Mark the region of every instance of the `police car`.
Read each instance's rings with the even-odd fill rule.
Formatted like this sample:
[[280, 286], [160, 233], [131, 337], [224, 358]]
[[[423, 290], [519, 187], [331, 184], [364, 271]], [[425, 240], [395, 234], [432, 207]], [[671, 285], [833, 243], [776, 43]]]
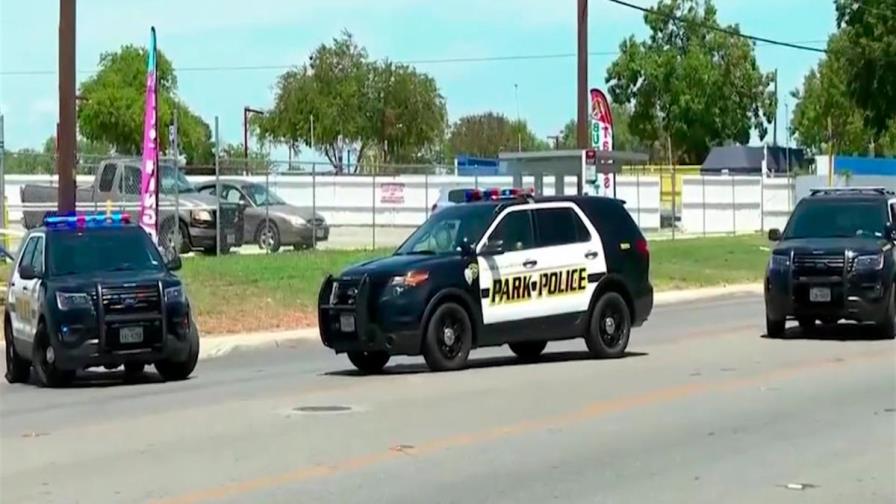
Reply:
[[359, 264], [324, 280], [319, 295], [319, 327], [323, 344], [339, 353], [346, 353], [351, 362], [363, 372], [379, 372], [393, 355], [423, 355], [431, 370], [453, 370], [465, 367], [470, 349], [507, 344], [522, 359], [537, 359], [549, 341], [582, 338], [595, 356], [609, 358], [623, 356], [629, 341], [630, 330], [646, 321], [653, 307], [653, 289], [649, 281], [649, 252], [647, 242], [620, 200], [592, 196], [535, 197], [518, 189], [468, 191], [465, 203], [446, 207], [424, 223], [390, 256]]
[[196, 367], [199, 350], [199, 337], [182, 284], [172, 272], [181, 267], [177, 257], [166, 263], [149, 237], [141, 228], [131, 224], [128, 214], [110, 213], [48, 216], [44, 220], [44, 225], [30, 231], [25, 237], [9, 280], [4, 318], [6, 378], [11, 383], [28, 381], [32, 367], [39, 384], [50, 387], [63, 385], [73, 379], [77, 370], [101, 366], [111, 369], [124, 365], [126, 377], [142, 373], [146, 364], [154, 364], [157, 371], [166, 380], [186, 379]]

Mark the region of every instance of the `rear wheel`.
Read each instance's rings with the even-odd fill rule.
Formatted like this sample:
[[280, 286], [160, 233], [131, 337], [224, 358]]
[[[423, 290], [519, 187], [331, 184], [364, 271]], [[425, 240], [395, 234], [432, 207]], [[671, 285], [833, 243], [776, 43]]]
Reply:
[[771, 318], [767, 313], [766, 315], [766, 331], [767, 337], [772, 338], [781, 338], [785, 335], [786, 325], [786, 321], [783, 319], [780, 320]]
[[451, 302], [446, 302], [437, 308], [428, 322], [423, 344], [423, 355], [429, 368], [434, 371], [444, 371], [461, 369], [466, 365], [469, 353], [472, 348], [473, 334], [471, 321], [466, 311], [458, 304]]
[[348, 352], [348, 357], [352, 364], [360, 371], [367, 374], [371, 374], [380, 373], [386, 365], [390, 359], [390, 355], [386, 352], [382, 351], [372, 352], [367, 352], [359, 351], [357, 352]]
[[164, 245], [169, 251], [168, 253], [186, 254], [191, 251], [191, 247], [188, 227], [183, 221], [179, 221], [176, 227], [172, 219], [167, 219], [163, 225], [160, 235], [163, 241]]
[[893, 339], [896, 335], [896, 286], [892, 286], [890, 290], [889, 302], [883, 318], [876, 325], [875, 329], [879, 337], [887, 339]]
[[71, 382], [75, 376], [75, 371], [71, 370], [61, 370], [56, 367], [56, 361], [55, 350], [50, 343], [44, 324], [41, 322], [38, 327], [33, 347], [32, 361], [39, 386], [52, 388], [64, 386]]
[[518, 342], [509, 344], [511, 351], [524, 361], [533, 361], [538, 359], [546, 347], [547, 343], [546, 341], [527, 341], [523, 342]]
[[10, 320], [7, 318], [4, 324], [4, 336], [6, 348], [6, 370], [5, 377], [8, 383], [22, 383], [27, 382], [30, 376], [30, 370], [31, 366], [30, 362], [25, 359], [21, 358], [15, 348], [11, 324]]
[[164, 381], [181, 381], [187, 379], [192, 373], [197, 365], [200, 345], [198, 331], [195, 323], [191, 320], [191, 330], [187, 338], [190, 344], [190, 347], [185, 360], [181, 361], [166, 360], [155, 363], [155, 368]]
[[597, 358], [618, 358], [623, 356], [629, 342], [631, 326], [631, 316], [627, 305], [622, 296], [615, 292], [606, 292], [597, 302], [592, 311], [590, 322], [585, 338], [588, 349]]
[[273, 221], [262, 221], [256, 233], [256, 241], [260, 249], [274, 253], [278, 252], [282, 246], [279, 230]]

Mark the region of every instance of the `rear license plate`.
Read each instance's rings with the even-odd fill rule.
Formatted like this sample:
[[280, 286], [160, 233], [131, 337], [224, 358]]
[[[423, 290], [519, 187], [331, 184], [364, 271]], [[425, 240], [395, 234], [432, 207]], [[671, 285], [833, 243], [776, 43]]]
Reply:
[[343, 332], [355, 332], [355, 320], [354, 315], [350, 314], [340, 314], [340, 330]]
[[120, 328], [119, 337], [121, 344], [128, 344], [141, 343], [143, 340], [143, 327], [124, 327]]
[[228, 233], [226, 236], [226, 240], [228, 244], [232, 245], [236, 244], [236, 238], [234, 233]]
[[826, 303], [831, 301], [831, 289], [826, 287], [814, 287], [810, 288], [809, 295], [810, 302], [817, 303]]
[[326, 235], [326, 230], [322, 228], [320, 228], [315, 230], [315, 234], [317, 238], [324, 238]]

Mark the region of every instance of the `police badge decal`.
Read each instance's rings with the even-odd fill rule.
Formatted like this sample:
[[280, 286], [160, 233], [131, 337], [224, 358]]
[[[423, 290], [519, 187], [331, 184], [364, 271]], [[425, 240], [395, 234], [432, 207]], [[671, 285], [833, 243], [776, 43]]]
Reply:
[[479, 271], [478, 264], [474, 262], [469, 264], [464, 271], [464, 275], [465, 279], [470, 286], [473, 282], [478, 276]]

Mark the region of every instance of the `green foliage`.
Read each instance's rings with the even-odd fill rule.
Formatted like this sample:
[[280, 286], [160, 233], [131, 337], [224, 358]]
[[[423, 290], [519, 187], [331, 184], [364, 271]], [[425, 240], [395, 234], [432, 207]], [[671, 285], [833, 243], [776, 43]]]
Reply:
[[[761, 140], [766, 136], [769, 118], [773, 117], [776, 106], [774, 94], [770, 88], [774, 75], [761, 73], [755, 59], [753, 46], [747, 40], [703, 28], [697, 24], [719, 26], [716, 9], [710, 0], [661, 0], [655, 8], [660, 14], [645, 14], [644, 20], [651, 34], [644, 42], [631, 37], [620, 43], [620, 54], [607, 70], [610, 96], [615, 103], [632, 105], [631, 128], [634, 135], [652, 145], [670, 138], [679, 162], [694, 164], [702, 163], [712, 146], [728, 142], [749, 143], [752, 129], [757, 131]], [[668, 17], [677, 16], [694, 22], [677, 22]], [[725, 26], [730, 30], [739, 30], [738, 26]]]
[[892, 136], [893, 122], [896, 117], [896, 45], [896, 0], [835, 0], [840, 37], [844, 39], [839, 55], [842, 59], [847, 91], [851, 98], [865, 114], [863, 120], [866, 127], [878, 138], [886, 135], [888, 130]]
[[[147, 49], [126, 44], [117, 52], [104, 53], [100, 56], [99, 71], [80, 85], [79, 94], [87, 99], [78, 106], [78, 123], [81, 134], [87, 139], [112, 145], [121, 154], [138, 155], [142, 150], [145, 97]], [[174, 107], [178, 109], [178, 128], [180, 148], [189, 163], [209, 163], [213, 158], [211, 147], [211, 129], [202, 119], [188, 109], [176, 96], [177, 82], [171, 61], [160, 51], [157, 58], [158, 124], [161, 150], [168, 150], [168, 126], [172, 121]]]
[[[874, 130], [866, 126], [867, 111], [855, 102], [850, 92], [850, 80], [849, 62], [845, 55], [849, 50], [849, 41], [841, 34], [834, 34], [828, 42], [828, 55], [819, 62], [818, 66], [806, 75], [801, 89], [794, 90], [791, 94], [798, 102], [793, 112], [792, 125], [798, 144], [817, 154], [826, 154], [831, 146], [836, 153], [851, 155], [867, 155], [871, 150], [874, 141], [874, 153], [884, 155], [896, 155], [896, 120], [891, 120], [887, 129], [878, 137]], [[832, 134], [833, 147], [828, 144]]]
[[[309, 62], [282, 74], [275, 85], [276, 95], [274, 107], [256, 121], [261, 137], [288, 144], [313, 146], [323, 152], [338, 174], [344, 172], [348, 149], [354, 150], [353, 158], [362, 160], [377, 159], [387, 163], [414, 161], [433, 149], [443, 135], [447, 115], [444, 98], [440, 94], [434, 79], [408, 66], [387, 61], [378, 62], [370, 61], [366, 50], [355, 42], [351, 34], [345, 32], [329, 45], [320, 45], [312, 55]], [[379, 156], [369, 156], [371, 149], [378, 149]]]
[[222, 145], [219, 155], [219, 165], [222, 173], [233, 174], [247, 172], [251, 174], [263, 174], [272, 170], [274, 164], [270, 157], [270, 153], [264, 149], [250, 149], [248, 153], [248, 164], [245, 151], [242, 143], [237, 144], [226, 144]]
[[491, 112], [465, 116], [454, 123], [448, 136], [448, 149], [452, 157], [463, 154], [480, 157], [495, 158], [499, 152], [546, 150], [550, 148], [546, 141], [538, 138], [528, 127], [525, 121], [511, 120], [499, 113]]

